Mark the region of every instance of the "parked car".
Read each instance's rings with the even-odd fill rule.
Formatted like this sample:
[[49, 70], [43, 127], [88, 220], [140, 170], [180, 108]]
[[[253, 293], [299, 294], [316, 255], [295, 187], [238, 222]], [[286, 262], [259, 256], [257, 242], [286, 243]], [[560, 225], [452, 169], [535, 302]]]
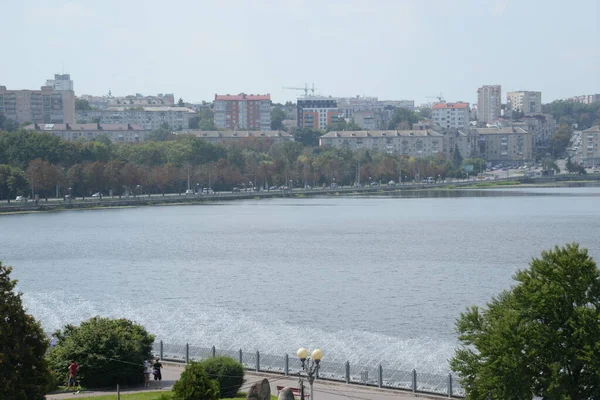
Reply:
[[17, 196], [15, 200], [17, 202], [27, 202], [27, 198], [23, 196]]
[[372, 182], [369, 184], [373, 187], [375, 187], [379, 185], [378, 182], [374, 182], [376, 181]]
[[101, 198], [102, 196], [103, 195], [99, 192], [92, 194], [92, 197], [95, 198]]
[[396, 182], [392, 180], [391, 179], [388, 183], [389, 186], [395, 186], [396, 184]]
[[269, 189], [269, 190], [274, 191], [274, 190], [278, 190], [278, 187], [276, 186], [271, 186]]
[[232, 193], [238, 193], [240, 192], [240, 188], [236, 187], [235, 186], [232, 190]]
[[185, 195], [193, 195], [194, 193], [195, 192], [191, 189], [187, 189], [189, 190], [186, 190]]
[[306, 190], [311, 190], [312, 188], [312, 186], [310, 185], [305, 185], [304, 188]]
[[202, 191], [202, 194], [208, 195], [209, 194], [214, 194], [214, 191], [212, 189], [208, 188], [204, 188]]

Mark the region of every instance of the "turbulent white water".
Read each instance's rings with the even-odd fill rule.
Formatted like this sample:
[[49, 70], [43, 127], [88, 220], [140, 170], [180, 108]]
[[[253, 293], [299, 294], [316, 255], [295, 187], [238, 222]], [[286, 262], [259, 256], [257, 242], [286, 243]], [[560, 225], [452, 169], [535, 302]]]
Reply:
[[395, 199], [390, 198], [269, 200], [237, 202], [214, 206], [184, 206], [0, 216], [0, 259], [13, 267], [26, 307], [50, 332], [68, 323], [76, 323], [96, 315], [128, 318], [140, 323], [164, 343], [225, 349], [276, 355], [293, 354], [299, 346], [323, 348], [327, 362], [371, 366], [381, 363], [391, 369], [445, 374], [456, 344], [454, 321], [469, 304], [482, 305], [494, 295], [510, 286], [512, 273], [553, 245], [576, 241], [589, 248], [593, 257], [600, 258], [600, 243], [596, 238], [600, 227], [599, 188], [570, 189], [532, 190], [525, 196], [503, 196], [501, 192], [470, 192], [468, 197]]

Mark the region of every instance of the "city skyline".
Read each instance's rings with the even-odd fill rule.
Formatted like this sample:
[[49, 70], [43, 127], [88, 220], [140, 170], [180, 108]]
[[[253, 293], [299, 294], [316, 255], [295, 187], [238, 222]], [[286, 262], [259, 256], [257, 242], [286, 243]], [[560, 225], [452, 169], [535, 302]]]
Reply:
[[467, 0], [455, 4], [381, 1], [368, 5], [360, 1], [331, 1], [321, 4], [314, 1], [274, 1], [214, 3], [183, 2], [165, 5], [156, 1], [123, 3], [112, 1], [94, 3], [58, 0], [52, 3], [31, 0], [0, 5], [7, 31], [22, 32], [4, 45], [11, 61], [0, 64], [0, 84], [10, 89], [38, 89], [53, 73], [63, 72], [71, 74], [77, 94], [105, 95], [110, 90], [114, 95], [172, 93], [190, 102], [211, 101], [215, 94], [269, 93], [274, 102], [292, 101], [303, 92], [284, 90], [283, 86], [300, 87], [314, 82], [320, 94], [335, 97], [365, 95], [387, 99], [414, 99], [417, 104], [429, 102], [441, 92], [447, 101], [477, 103], [477, 87], [500, 84], [504, 93], [525, 90], [542, 92], [545, 103], [583, 94], [600, 92], [600, 50], [598, 27], [599, 5], [592, 0], [582, 0], [567, 8], [557, 1], [545, 2], [542, 8], [534, 1], [497, 0], [483, 3]]

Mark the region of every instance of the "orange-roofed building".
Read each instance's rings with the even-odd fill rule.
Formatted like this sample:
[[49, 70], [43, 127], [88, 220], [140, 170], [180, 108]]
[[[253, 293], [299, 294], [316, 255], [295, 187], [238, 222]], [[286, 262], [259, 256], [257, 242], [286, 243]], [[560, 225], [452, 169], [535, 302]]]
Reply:
[[221, 95], [215, 94], [214, 109], [214, 121], [217, 128], [231, 130], [251, 130], [266, 131], [271, 130], [271, 124], [270, 112], [271, 102], [269, 94], [263, 95], [246, 94], [242, 93], [237, 95]]
[[469, 125], [469, 103], [461, 102], [451, 103], [442, 102], [433, 104], [432, 109], [432, 119], [434, 123], [446, 130], [468, 129]]

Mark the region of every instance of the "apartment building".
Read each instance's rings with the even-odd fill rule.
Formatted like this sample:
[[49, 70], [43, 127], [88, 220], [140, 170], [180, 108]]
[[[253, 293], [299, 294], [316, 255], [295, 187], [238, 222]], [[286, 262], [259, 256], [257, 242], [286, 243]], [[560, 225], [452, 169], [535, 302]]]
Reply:
[[325, 129], [327, 125], [329, 125], [338, 121], [340, 117], [340, 112], [337, 105], [337, 101], [336, 98], [315, 96], [306, 96], [297, 99], [297, 126], [315, 129]]
[[557, 126], [556, 122], [551, 114], [537, 114], [533, 115], [529, 115], [524, 117], [518, 121], [514, 121], [507, 119], [502, 119], [498, 121], [502, 127], [519, 127], [533, 134], [534, 138], [534, 142], [537, 147], [543, 147], [548, 145], [550, 139], [554, 134], [556, 132]]
[[270, 125], [271, 121], [270, 116], [271, 103], [270, 94], [262, 95], [246, 94], [242, 93], [237, 95], [221, 95], [215, 94], [214, 107], [214, 121], [217, 128], [231, 130], [258, 130], [265, 131], [270, 130]]
[[78, 123], [89, 123], [93, 122], [113, 124], [122, 124], [137, 125], [147, 130], [155, 130], [166, 124], [170, 129], [177, 130], [187, 129], [189, 126], [189, 119], [196, 114], [194, 111], [185, 107], [137, 107], [133, 108], [125, 107], [110, 107], [105, 110], [77, 110], [76, 117]]
[[49, 134], [60, 138], [63, 140], [71, 141], [92, 140], [99, 136], [107, 136], [112, 142], [119, 143], [136, 143], [143, 142], [152, 131], [145, 129], [140, 126], [128, 124], [98, 124], [94, 123], [84, 124], [41, 124], [35, 123], [25, 127], [26, 130]]
[[290, 133], [283, 131], [274, 131], [270, 130], [264, 131], [213, 131], [191, 130], [184, 130], [186, 131], [173, 132], [178, 135], [192, 135], [198, 137], [203, 140], [214, 143], [231, 143], [235, 142], [239, 143], [245, 140], [269, 140], [275, 143], [290, 141], [294, 141], [293, 137]]
[[540, 114], [542, 111], [542, 96], [540, 91], [515, 91], [507, 93], [507, 107], [509, 111], [517, 111], [522, 112], [526, 115], [535, 114]]
[[520, 127], [493, 127], [489, 128], [476, 128], [473, 133], [477, 136], [477, 151], [480, 156], [490, 162], [494, 163], [498, 163], [519, 165], [533, 160], [534, 140], [533, 134]]
[[59, 91], [74, 91], [74, 86], [69, 74], [55, 74], [54, 79], [50, 79], [46, 81], [46, 86], [51, 86], [54, 90]]
[[477, 93], [478, 95], [478, 100], [477, 111], [478, 121], [482, 121], [490, 124], [500, 118], [501, 114], [501, 85], [485, 85], [478, 89]]
[[112, 96], [111, 92], [106, 96], [97, 96], [82, 94], [79, 98], [88, 102], [92, 108], [105, 110], [110, 107], [116, 107], [125, 106], [129, 107], [146, 106], [175, 106], [175, 101], [174, 94], [164, 94], [160, 93], [156, 95], [152, 95], [146, 96], [137, 92], [135, 95], [121, 96]]
[[600, 166], [600, 125], [596, 125], [586, 130], [581, 132], [581, 150], [580, 161], [582, 165], [589, 167]]
[[40, 90], [7, 90], [5, 86], [0, 86], [0, 112], [8, 119], [20, 124], [25, 122], [44, 123], [73, 123], [75, 120], [75, 97], [73, 90], [56, 90], [51, 86], [42, 86]]
[[432, 105], [432, 119], [434, 123], [447, 130], [462, 129], [468, 130], [469, 126], [469, 103], [461, 102], [452, 103], [440, 102]]
[[600, 102], [600, 94], [591, 94], [589, 95], [584, 95], [572, 97], [566, 100], [570, 101], [585, 104], [591, 104], [596, 102]]
[[347, 148], [352, 150], [365, 149], [384, 152], [390, 154], [399, 154], [416, 157], [424, 157], [433, 156], [438, 154], [444, 152], [444, 138], [442, 134], [430, 129], [423, 130], [391, 130], [369, 131], [332, 131], [320, 137], [319, 144], [324, 147]]

